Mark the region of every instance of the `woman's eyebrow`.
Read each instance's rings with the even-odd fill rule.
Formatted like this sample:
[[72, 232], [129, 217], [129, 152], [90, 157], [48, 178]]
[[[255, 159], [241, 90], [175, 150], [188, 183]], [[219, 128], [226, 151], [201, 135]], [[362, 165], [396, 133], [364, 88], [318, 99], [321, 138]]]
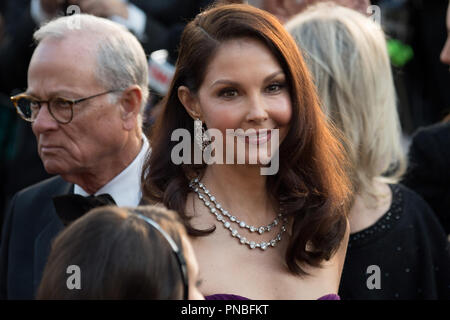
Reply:
[[[209, 87], [211, 88], [216, 85], [220, 84], [224, 84], [236, 86], [239, 86], [239, 83], [235, 81], [227, 79], [220, 79], [213, 82], [213, 84]], [[281, 74], [285, 73], [281, 70], [277, 70], [266, 77], [263, 81], [266, 82], [270, 80], [280, 74]]]
[[280, 74], [284, 74], [285, 73], [281, 70], [279, 70], [271, 74], [264, 79], [264, 82], [266, 82], [272, 79], [278, 75]]

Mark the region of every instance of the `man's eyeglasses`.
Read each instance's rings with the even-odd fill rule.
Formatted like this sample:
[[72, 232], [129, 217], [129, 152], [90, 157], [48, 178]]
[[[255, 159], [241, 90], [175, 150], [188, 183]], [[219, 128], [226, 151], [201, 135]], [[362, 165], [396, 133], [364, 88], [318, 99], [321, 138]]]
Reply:
[[61, 124], [67, 124], [71, 122], [73, 118], [73, 107], [74, 105], [87, 100], [93, 98], [110, 93], [120, 91], [119, 89], [114, 89], [84, 98], [72, 100], [60, 97], [54, 97], [46, 101], [40, 101], [33, 97], [23, 93], [10, 98], [16, 108], [17, 113], [25, 120], [29, 122], [34, 122], [41, 108], [42, 103], [47, 103], [49, 112], [54, 119]]

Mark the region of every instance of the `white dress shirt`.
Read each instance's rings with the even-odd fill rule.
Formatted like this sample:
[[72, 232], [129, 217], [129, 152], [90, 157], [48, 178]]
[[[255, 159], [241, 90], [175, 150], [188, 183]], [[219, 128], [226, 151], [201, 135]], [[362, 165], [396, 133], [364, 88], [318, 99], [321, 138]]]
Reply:
[[[118, 206], [133, 207], [138, 206], [142, 198], [141, 179], [142, 168], [148, 151], [151, 152], [148, 140], [144, 135], [143, 137], [143, 144], [139, 153], [130, 165], [95, 193], [97, 195], [106, 193], [110, 194]], [[75, 184], [74, 187], [74, 193], [84, 196], [88, 196], [90, 195], [79, 186]]]

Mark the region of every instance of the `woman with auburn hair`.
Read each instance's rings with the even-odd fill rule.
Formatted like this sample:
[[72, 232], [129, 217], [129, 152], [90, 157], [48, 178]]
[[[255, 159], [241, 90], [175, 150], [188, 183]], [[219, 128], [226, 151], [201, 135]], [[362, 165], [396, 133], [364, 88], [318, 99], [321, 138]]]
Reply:
[[[197, 287], [198, 265], [191, 245], [187, 237], [186, 231], [175, 212], [154, 206], [142, 206], [134, 208], [120, 208], [116, 206], [105, 206], [92, 210], [72, 223], [54, 239], [51, 250], [36, 297], [39, 300], [133, 300], [137, 299], [176, 300], [184, 299], [199, 300], [204, 299]], [[78, 271], [79, 279], [74, 278]]]
[[[242, 3], [213, 7], [200, 14], [187, 25], [182, 35], [176, 69], [161, 115], [151, 133], [152, 153], [145, 165], [142, 180], [144, 198], [153, 203], [160, 203], [179, 213], [187, 228], [200, 265], [202, 283], [200, 289], [207, 299], [336, 299], [347, 243], [348, 230], [347, 211], [351, 195], [351, 189], [340, 144], [323, 114], [309, 74], [294, 41], [273, 15]], [[183, 150], [183, 164], [176, 164], [173, 151], [178, 147], [172, 135], [178, 129], [183, 129], [193, 138]], [[203, 157], [196, 159], [195, 151], [209, 152], [220, 161], [209, 162]], [[206, 129], [221, 133], [208, 145]], [[278, 169], [265, 175], [261, 172], [269, 166]], [[222, 154], [219, 145], [227, 145], [226, 149]]]
[[287, 22], [286, 27], [297, 42], [312, 73], [325, 112], [329, 118], [343, 133], [343, 143], [354, 170], [352, 180], [355, 190], [354, 202], [349, 215], [351, 234], [339, 293], [345, 299], [450, 299], [450, 257], [446, 237], [433, 212], [417, 194], [398, 183], [405, 171], [406, 159], [401, 143], [401, 130], [396, 107], [394, 86], [384, 33], [379, 25], [356, 11], [330, 4], [322, 4], [311, 8]]

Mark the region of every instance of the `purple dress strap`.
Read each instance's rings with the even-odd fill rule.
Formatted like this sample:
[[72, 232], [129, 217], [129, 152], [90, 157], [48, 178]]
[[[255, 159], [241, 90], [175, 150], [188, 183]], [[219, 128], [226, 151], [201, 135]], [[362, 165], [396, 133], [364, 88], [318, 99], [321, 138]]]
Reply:
[[334, 294], [329, 294], [325, 295], [317, 299], [318, 300], [341, 300], [339, 296], [340, 295]]
[[205, 300], [250, 300], [250, 299], [238, 295], [230, 294], [212, 294], [214, 295], [205, 296]]
[[[205, 296], [205, 300], [251, 300], [247, 298], [242, 296], [231, 294], [215, 294], [211, 295]], [[340, 300], [340, 299], [339, 295], [335, 294], [328, 294], [316, 299], [319, 300]]]

